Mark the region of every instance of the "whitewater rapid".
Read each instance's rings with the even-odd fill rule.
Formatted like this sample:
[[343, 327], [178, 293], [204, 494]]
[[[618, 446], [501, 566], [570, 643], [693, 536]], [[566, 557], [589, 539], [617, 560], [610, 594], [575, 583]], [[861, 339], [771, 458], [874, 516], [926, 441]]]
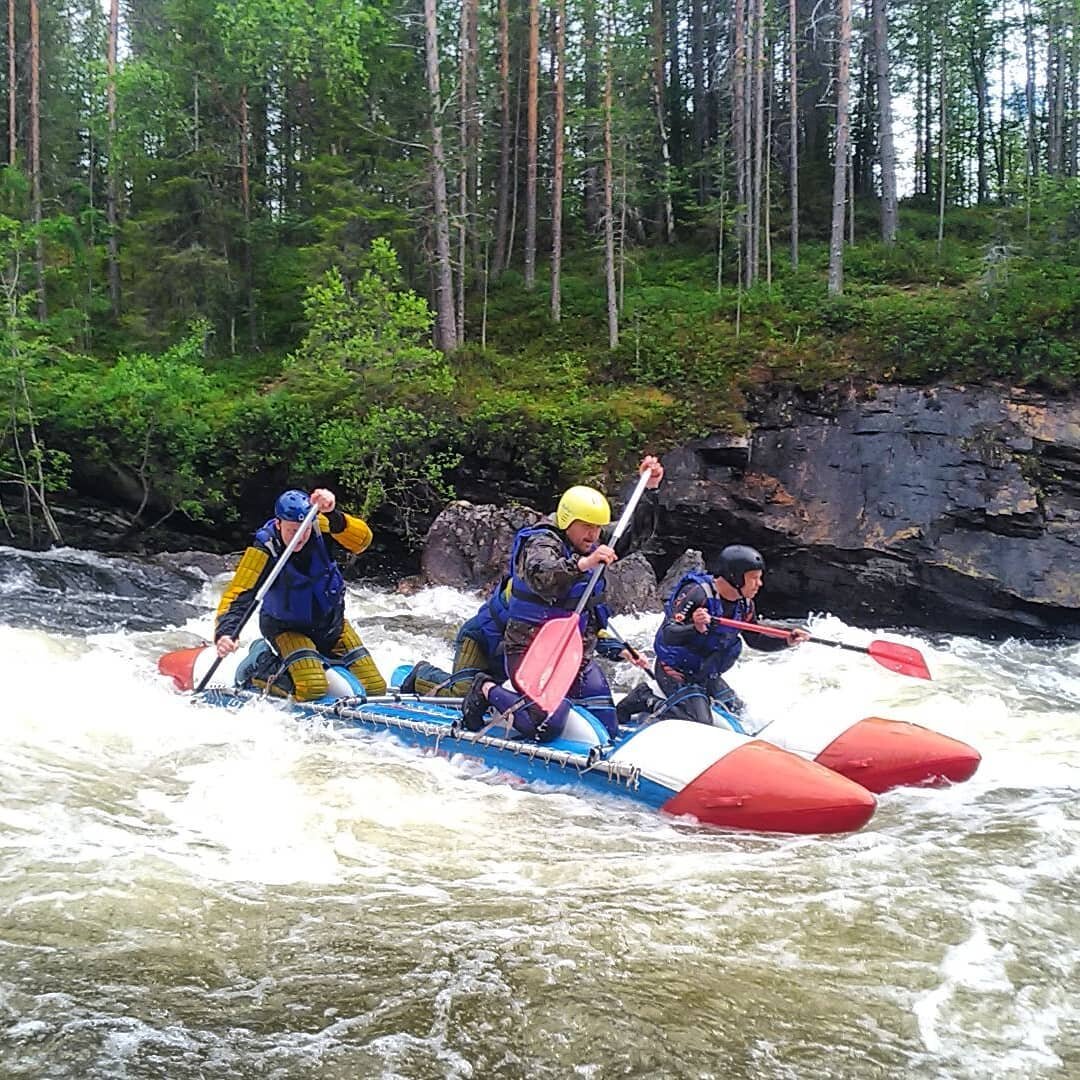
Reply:
[[[299, 724], [267, 703], [233, 711], [199, 706], [176, 694], [154, 670], [157, 656], [207, 636], [219, 578], [187, 597], [198, 615], [174, 626], [124, 629], [124, 598], [94, 592], [93, 580], [50, 601], [54, 616], [68, 604], [77, 633], [38, 629], [41, 597], [11, 575], [0, 581], [0, 663], [6, 700], [0, 739], [0, 1075], [15, 1077], [479, 1077], [483, 1076], [1080, 1077], [1080, 812], [1080, 647], [856, 630], [824, 615], [812, 618], [814, 632], [862, 645], [883, 634], [921, 649], [935, 678], [930, 684], [892, 674], [865, 657], [807, 645], [778, 655], [746, 654], [730, 680], [762, 724], [774, 715], [822, 710], [914, 720], [976, 745], [984, 760], [972, 781], [949, 789], [890, 791], [861, 833], [822, 839], [707, 832], [610, 799], [510, 784], [473, 764], [410, 752], [391, 738]], [[351, 588], [347, 609], [384, 673], [421, 657], [448, 664], [455, 626], [475, 608], [477, 597], [440, 587], [405, 597], [387, 589]], [[618, 618], [617, 627], [637, 648], [649, 649], [658, 615]], [[95, 610], [110, 611], [109, 627], [93, 629]], [[621, 667], [621, 690], [638, 677]]]

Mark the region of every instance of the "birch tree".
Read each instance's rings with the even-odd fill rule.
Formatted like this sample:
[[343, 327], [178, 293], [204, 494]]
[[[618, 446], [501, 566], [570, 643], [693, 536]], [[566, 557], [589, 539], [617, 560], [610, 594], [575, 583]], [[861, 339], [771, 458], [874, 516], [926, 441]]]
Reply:
[[838, 24], [836, 94], [836, 123], [831, 232], [828, 277], [828, 291], [830, 295], [839, 295], [843, 290], [843, 250], [844, 238], [846, 174], [850, 133], [850, 60], [852, 23], [851, 0], [837, 0]]
[[458, 342], [454, 305], [453, 275], [451, 261], [449, 215], [446, 180], [446, 165], [442, 131], [442, 105], [440, 81], [436, 0], [424, 0], [426, 77], [429, 101], [431, 140], [431, 176], [434, 217], [435, 262], [434, 271], [434, 292], [436, 312], [435, 331], [435, 345], [445, 353], [452, 351]]

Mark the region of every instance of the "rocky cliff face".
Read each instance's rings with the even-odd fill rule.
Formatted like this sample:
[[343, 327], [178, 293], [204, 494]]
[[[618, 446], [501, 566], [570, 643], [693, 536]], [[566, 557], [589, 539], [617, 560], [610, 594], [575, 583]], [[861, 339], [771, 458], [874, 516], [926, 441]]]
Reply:
[[837, 401], [831, 407], [770, 404], [764, 408], [752, 436], [740, 446], [721, 439], [690, 444], [664, 458], [668, 477], [661, 490], [667, 518], [663, 542], [669, 558], [691, 545], [709, 551], [739, 540], [760, 546], [770, 565], [761, 607], [784, 615], [822, 609], [863, 625], [912, 625], [957, 632], [1080, 635], [1080, 404], [1049, 402], [1025, 394], [961, 388], [922, 389], [886, 386], [866, 398]]
[[[730, 542], [758, 545], [770, 566], [759, 605], [766, 614], [802, 616], [809, 611], [829, 611], [862, 626], [908, 625], [953, 632], [1080, 636], [1080, 404], [1047, 401], [1019, 392], [958, 388], [928, 389], [889, 386], [829, 402], [773, 402], [763, 405], [748, 439], [719, 437], [692, 442], [664, 456], [666, 479], [660, 490], [663, 520], [649, 555], [653, 571], [663, 574], [690, 547], [709, 555]], [[483, 585], [500, 564], [501, 542], [513, 531], [507, 521], [507, 535], [474, 551], [458, 548], [456, 576], [433, 578], [458, 585]], [[627, 583], [627, 608], [653, 602], [647, 571], [639, 565]], [[435, 523], [427, 550], [447, 543], [448, 528]]]

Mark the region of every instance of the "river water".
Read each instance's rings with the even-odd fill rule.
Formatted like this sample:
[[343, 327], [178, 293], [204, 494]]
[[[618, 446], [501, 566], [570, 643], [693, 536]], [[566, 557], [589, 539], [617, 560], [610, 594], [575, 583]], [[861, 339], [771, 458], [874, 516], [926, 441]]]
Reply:
[[[206, 634], [220, 578], [160, 605], [153, 576], [100, 556], [64, 553], [0, 561], [0, 666], [6, 698], [0, 755], [0, 1077], [100, 1078], [617, 1077], [1080, 1077], [1080, 647], [895, 635], [923, 650], [936, 680], [929, 684], [896, 676], [859, 656], [807, 645], [780, 656], [747, 655], [731, 680], [762, 721], [784, 710], [831, 710], [920, 721], [978, 746], [985, 758], [973, 781], [949, 789], [888, 792], [868, 827], [849, 837], [793, 838], [703, 831], [611, 800], [508, 785], [464, 762], [417, 755], [384, 736], [350, 736], [296, 723], [266, 704], [234, 712], [193, 705], [155, 675], [156, 656]], [[349, 611], [384, 671], [421, 656], [448, 662], [453, 631], [476, 598], [437, 588], [407, 598], [369, 587], [350, 591]], [[874, 635], [816, 616], [815, 631], [865, 645]], [[648, 647], [656, 616], [619, 620], [631, 642]], [[176, 627], [176, 611], [199, 613]]]

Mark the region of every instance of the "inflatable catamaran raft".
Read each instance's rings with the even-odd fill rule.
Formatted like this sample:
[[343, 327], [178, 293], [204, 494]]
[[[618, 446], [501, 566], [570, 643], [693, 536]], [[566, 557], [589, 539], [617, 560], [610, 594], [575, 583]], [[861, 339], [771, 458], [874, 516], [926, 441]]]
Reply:
[[[330, 694], [314, 703], [268, 698], [301, 718], [321, 717], [339, 726], [392, 734], [407, 745], [447, 755], [461, 754], [523, 780], [612, 794], [675, 816], [690, 816], [705, 825], [769, 832], [836, 833], [859, 829], [870, 819], [875, 807], [874, 792], [899, 784], [967, 779], [978, 765], [978, 754], [966, 745], [924, 728], [876, 718], [845, 723], [775, 723], [768, 728], [768, 741], [735, 731], [724, 716], [716, 727], [671, 718], [624, 730], [611, 742], [602, 724], [584, 708], [574, 707], [561, 738], [543, 746], [525, 740], [499, 722], [474, 735], [460, 727], [460, 700], [422, 697], [396, 691], [370, 698], [350, 672], [327, 661]], [[216, 669], [214, 681], [199, 697], [210, 704], [235, 708], [263, 696], [245, 684], [244, 667], [235, 653]], [[182, 691], [198, 686], [217, 658], [212, 645], [165, 654], [157, 666]], [[392, 681], [398, 683], [409, 668], [399, 668]]]

